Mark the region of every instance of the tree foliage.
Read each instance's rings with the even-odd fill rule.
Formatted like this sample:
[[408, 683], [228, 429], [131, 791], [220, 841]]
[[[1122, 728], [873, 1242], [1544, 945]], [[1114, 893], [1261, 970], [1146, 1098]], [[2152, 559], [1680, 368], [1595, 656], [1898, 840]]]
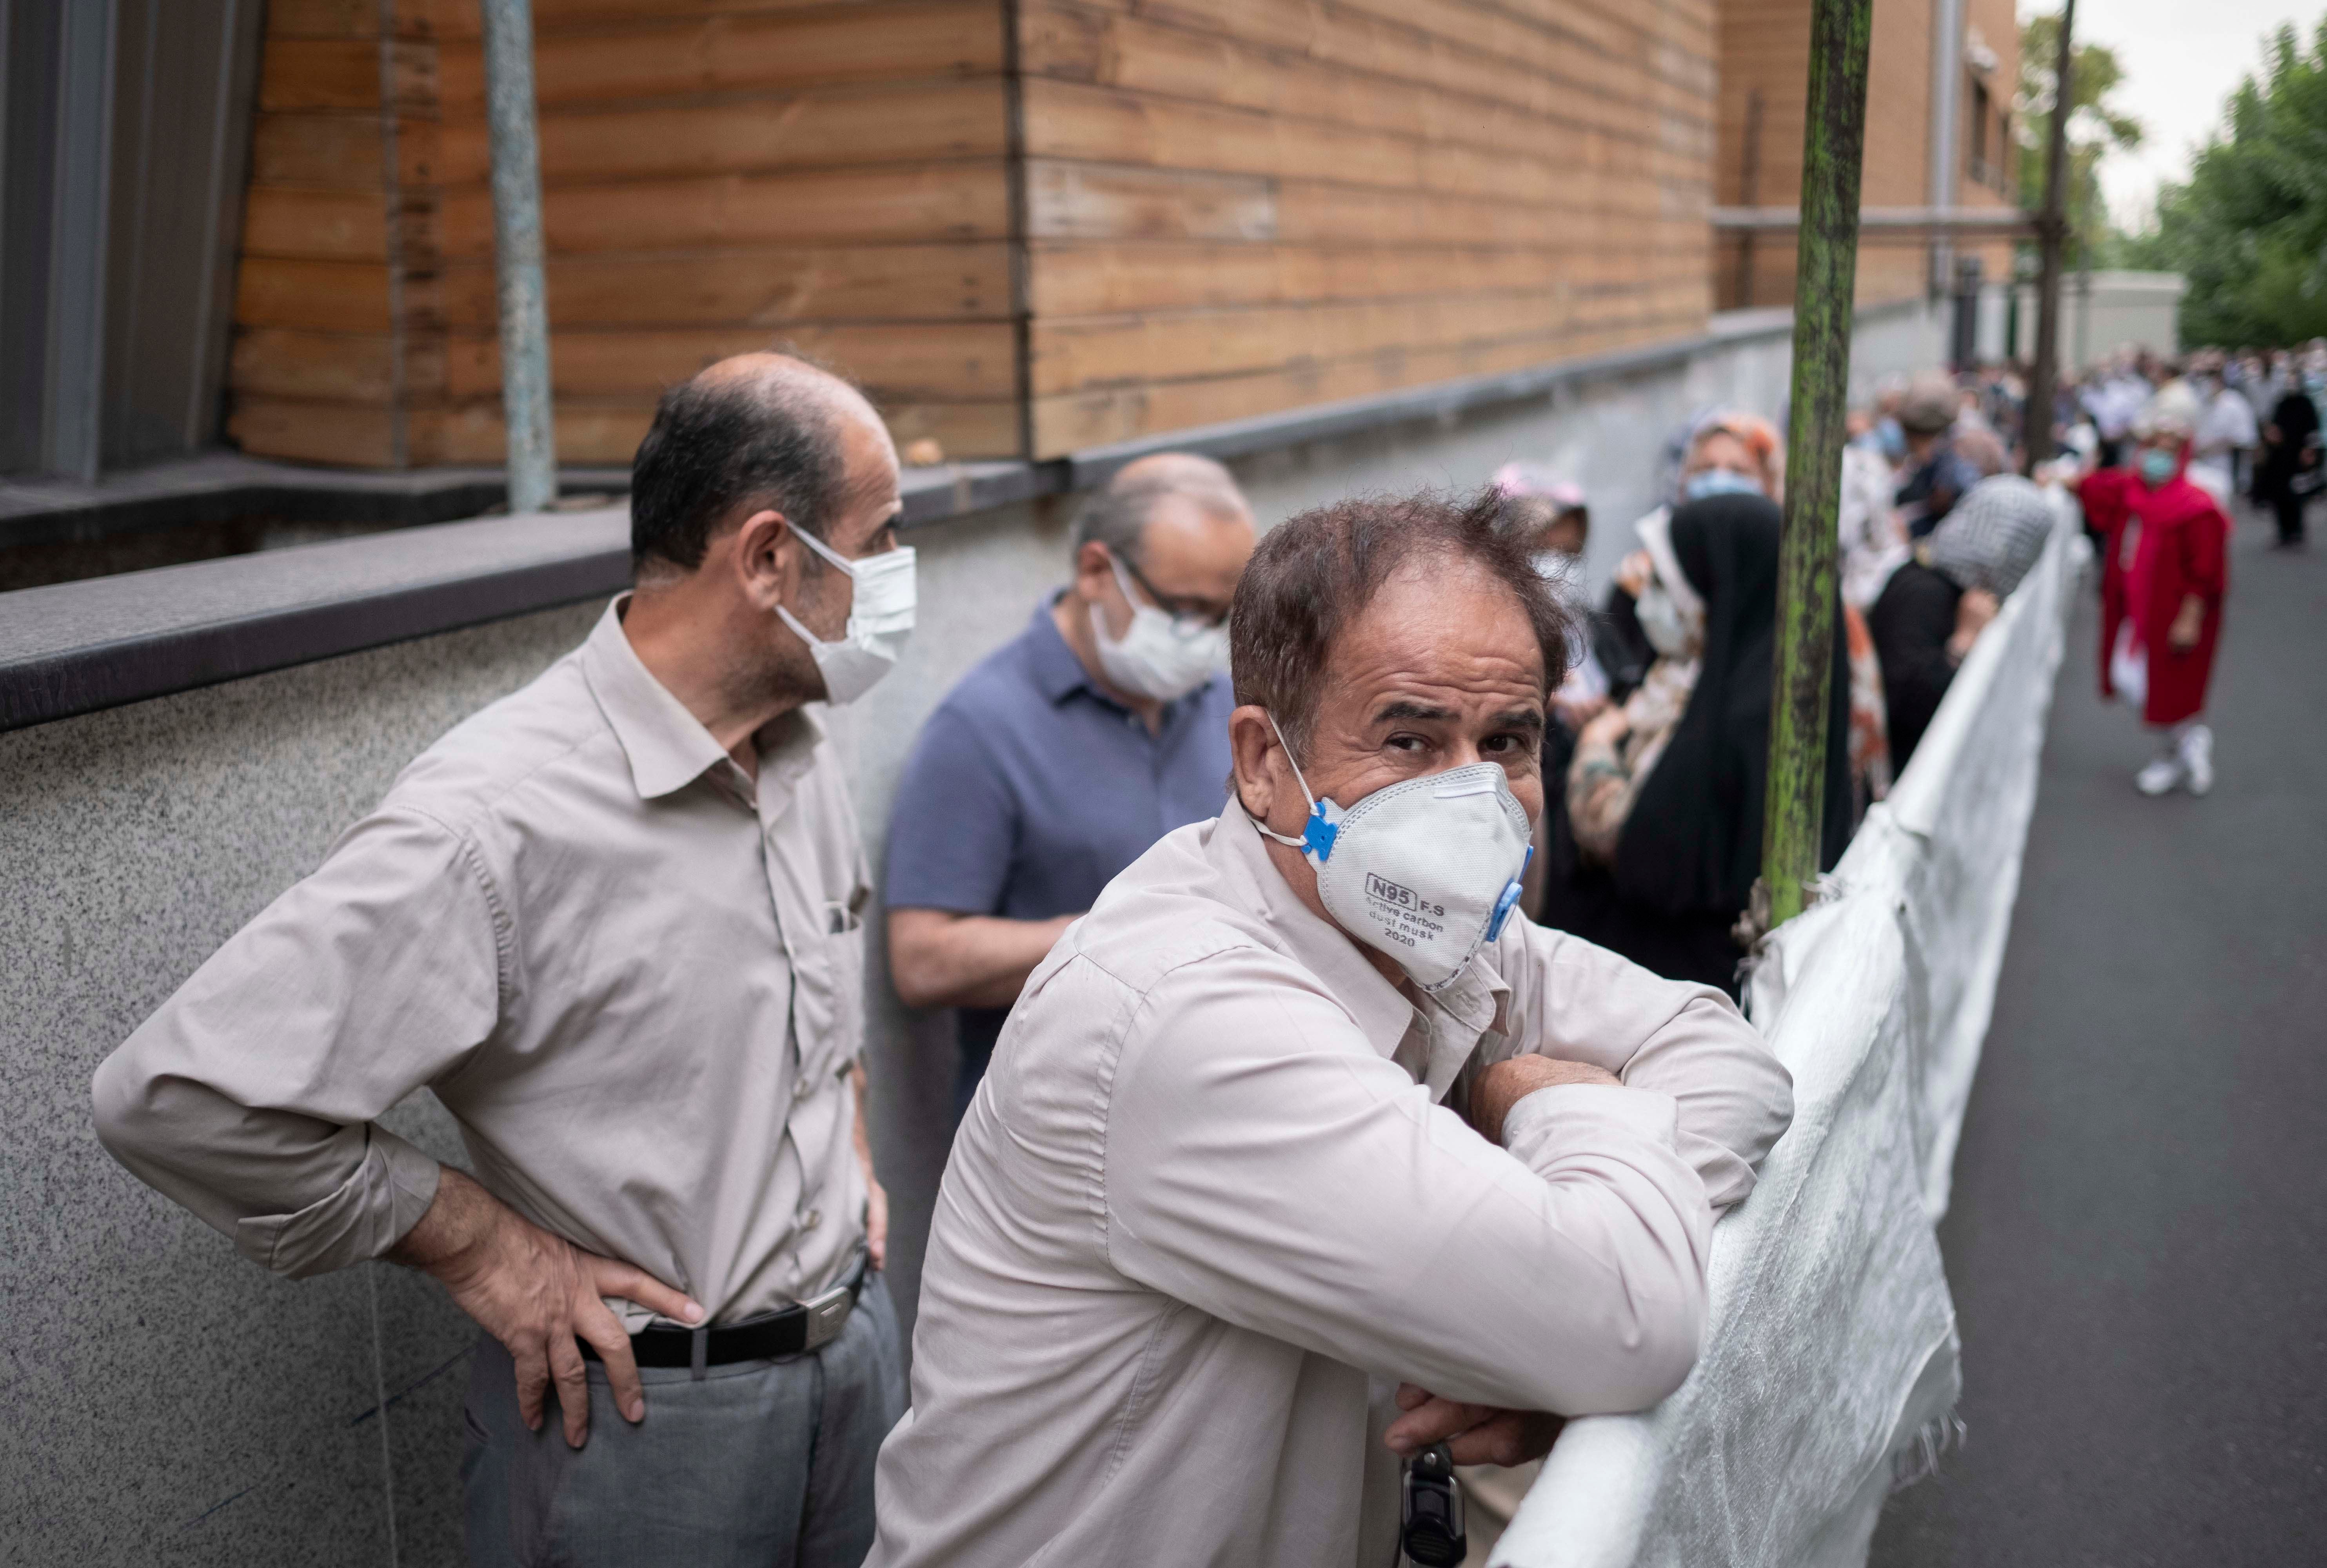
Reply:
[[2189, 281], [2178, 323], [2183, 342], [2278, 347], [2327, 333], [2327, 19], [2322, 19], [2306, 46], [2293, 28], [2283, 26], [2268, 42], [2266, 72], [2245, 79], [2228, 102], [2225, 126], [2197, 155], [2189, 182], [2160, 191], [2155, 230], [2133, 241], [2128, 259], [2181, 273]]
[[[2095, 174], [2098, 163], [2112, 151], [2139, 147], [2145, 131], [2140, 122], [2108, 102], [2126, 77], [2121, 62], [2106, 44], [2074, 43], [2071, 57], [2066, 211], [2070, 229], [2063, 259], [2071, 268], [2083, 264], [2104, 241], [2110, 229]], [[2044, 202], [2060, 39], [2060, 16], [2039, 14], [2023, 23], [2015, 114], [2019, 145], [2019, 189], [2023, 201], [2041, 210]]]

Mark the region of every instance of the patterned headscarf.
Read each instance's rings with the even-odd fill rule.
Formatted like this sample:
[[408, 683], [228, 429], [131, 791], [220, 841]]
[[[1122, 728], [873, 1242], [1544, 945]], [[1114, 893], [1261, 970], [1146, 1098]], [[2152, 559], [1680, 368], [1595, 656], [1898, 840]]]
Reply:
[[2008, 596], [2040, 557], [2054, 526], [2054, 513], [2042, 489], [2025, 478], [2009, 474], [1986, 477], [1972, 487], [1930, 535], [1922, 548], [1923, 563], [1966, 589], [1985, 589], [2000, 599]]

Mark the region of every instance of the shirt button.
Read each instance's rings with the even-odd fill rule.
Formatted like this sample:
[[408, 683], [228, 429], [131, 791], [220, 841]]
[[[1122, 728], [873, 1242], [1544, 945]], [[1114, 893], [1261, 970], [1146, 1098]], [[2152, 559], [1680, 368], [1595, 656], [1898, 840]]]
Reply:
[[812, 1230], [819, 1225], [821, 1218], [819, 1210], [811, 1209], [801, 1219], [801, 1227], [806, 1230]]

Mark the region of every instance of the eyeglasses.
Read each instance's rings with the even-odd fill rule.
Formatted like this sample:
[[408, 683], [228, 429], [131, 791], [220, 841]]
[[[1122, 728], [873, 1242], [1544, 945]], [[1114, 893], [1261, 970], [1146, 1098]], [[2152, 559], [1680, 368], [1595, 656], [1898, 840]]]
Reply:
[[1166, 595], [1158, 590], [1126, 555], [1110, 551], [1111, 561], [1136, 583], [1154, 606], [1168, 615], [1173, 635], [1182, 640], [1192, 640], [1220, 630], [1228, 622], [1227, 611], [1214, 611], [1202, 602]]

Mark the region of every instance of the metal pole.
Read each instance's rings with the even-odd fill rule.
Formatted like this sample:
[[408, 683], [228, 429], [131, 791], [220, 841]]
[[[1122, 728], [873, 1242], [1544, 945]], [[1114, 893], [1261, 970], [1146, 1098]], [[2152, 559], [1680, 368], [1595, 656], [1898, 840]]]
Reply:
[[1778, 588], [1778, 627], [1762, 854], [1771, 928], [1799, 912], [1819, 867], [1836, 592], [1837, 511], [1853, 319], [1872, 0], [1813, 0], [1792, 358], [1787, 487]]
[[2072, 103], [2072, 36], [2075, 0], [2066, 0], [2061, 19], [2053, 107], [2048, 143], [2045, 199], [2040, 226], [2040, 267], [2038, 289], [2038, 339], [2023, 431], [2029, 472], [2051, 455], [2058, 359], [2062, 254], [2066, 228], [2067, 126]]
[[504, 414], [507, 433], [509, 509], [512, 514], [542, 510], [556, 498], [556, 474], [544, 274], [540, 188], [537, 139], [530, 0], [481, 0], [494, 216]]

